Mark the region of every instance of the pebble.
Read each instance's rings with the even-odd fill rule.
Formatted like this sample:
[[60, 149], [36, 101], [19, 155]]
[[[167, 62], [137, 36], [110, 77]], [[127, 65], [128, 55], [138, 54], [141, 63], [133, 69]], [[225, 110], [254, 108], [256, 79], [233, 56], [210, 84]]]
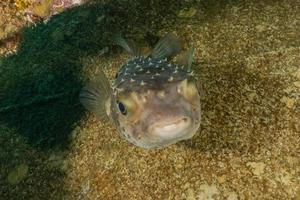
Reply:
[[200, 184], [200, 189], [201, 191], [199, 195], [198, 194], [198, 199], [201, 200], [211, 200], [215, 199], [215, 196], [219, 194], [219, 191], [215, 184], [210, 185], [206, 184], [202, 184], [201, 186]]
[[300, 68], [298, 68], [298, 71], [297, 69], [294, 75], [296, 78], [300, 80]]
[[280, 101], [281, 101], [281, 102], [286, 104], [286, 107], [290, 108], [294, 108], [293, 107], [295, 103], [295, 99], [284, 96], [285, 97], [282, 97]]
[[67, 162], [64, 159], [64, 153], [62, 152], [55, 152], [57, 153], [52, 153], [49, 158], [47, 163], [47, 167], [48, 165], [49, 169], [56, 170], [56, 169], [62, 171], [62, 172], [67, 170], [68, 168]]
[[189, 200], [196, 200], [195, 193], [193, 189], [192, 188], [188, 188], [190, 189], [187, 189], [186, 194], [186, 199]]
[[264, 173], [265, 165], [263, 162], [249, 162], [245, 165], [248, 166], [252, 167], [251, 168], [252, 173], [255, 175], [259, 176], [263, 174]]
[[223, 184], [226, 180], [226, 175], [221, 175], [223, 176], [219, 176], [217, 179], [220, 184]]
[[250, 101], [253, 101], [256, 97], [257, 99], [257, 93], [255, 92], [251, 92], [248, 96]]
[[295, 199], [294, 197], [295, 200], [300, 200], [300, 190], [299, 188], [295, 195]]
[[28, 173], [28, 167], [29, 169], [28, 165], [24, 164], [21, 164], [19, 165], [13, 170], [8, 174], [7, 180], [9, 184], [15, 185], [19, 183], [23, 180], [24, 180]]
[[238, 200], [238, 195], [234, 192], [230, 192], [227, 198], [227, 200]]
[[194, 7], [189, 7], [191, 8], [185, 8], [179, 11], [177, 15], [179, 18], [190, 18], [196, 15], [197, 11]]
[[258, 32], [262, 32], [266, 30], [266, 26], [260, 24], [260, 25], [255, 26], [255, 27]]
[[300, 88], [300, 81], [297, 81], [293, 83], [295, 87]]

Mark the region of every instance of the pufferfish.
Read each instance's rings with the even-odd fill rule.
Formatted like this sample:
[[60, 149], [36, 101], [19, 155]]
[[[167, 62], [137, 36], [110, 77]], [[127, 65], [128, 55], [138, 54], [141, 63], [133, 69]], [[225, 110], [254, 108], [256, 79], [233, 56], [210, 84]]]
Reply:
[[168, 34], [159, 40], [150, 54], [146, 56], [141, 55], [140, 48], [133, 42], [128, 42], [120, 36], [115, 39], [115, 42], [134, 56], [126, 63], [122, 65], [112, 85], [111, 86], [103, 71], [80, 91], [80, 101], [86, 109], [93, 113], [100, 119], [110, 119], [117, 128], [119, 134], [128, 141], [137, 146], [148, 149], [153, 148], [161, 148], [175, 143], [182, 140], [186, 140], [192, 138], [200, 127], [200, 94], [194, 77], [191, 71], [193, 48], [191, 48], [180, 56], [177, 65], [170, 60], [181, 51], [181, 46], [179, 41], [172, 34]]

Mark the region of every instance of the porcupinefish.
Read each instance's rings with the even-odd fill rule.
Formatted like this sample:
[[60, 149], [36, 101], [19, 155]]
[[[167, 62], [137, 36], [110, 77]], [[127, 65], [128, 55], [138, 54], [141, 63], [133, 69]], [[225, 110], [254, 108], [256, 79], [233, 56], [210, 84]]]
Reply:
[[200, 94], [195, 80], [191, 71], [193, 48], [191, 48], [181, 56], [177, 64], [169, 60], [181, 51], [181, 46], [179, 41], [171, 34], [166, 34], [155, 46], [150, 55], [146, 56], [141, 55], [139, 46], [132, 42], [127, 42], [122, 37], [118, 37], [115, 42], [133, 55], [133, 58], [123, 65], [117, 74], [112, 87], [103, 72], [85, 86], [80, 93], [80, 101], [84, 106], [88, 110], [95, 114], [100, 119], [109, 118], [117, 128], [120, 135], [133, 144], [143, 148], [157, 148], [164, 147], [182, 140], [189, 139], [194, 136], [200, 125]]

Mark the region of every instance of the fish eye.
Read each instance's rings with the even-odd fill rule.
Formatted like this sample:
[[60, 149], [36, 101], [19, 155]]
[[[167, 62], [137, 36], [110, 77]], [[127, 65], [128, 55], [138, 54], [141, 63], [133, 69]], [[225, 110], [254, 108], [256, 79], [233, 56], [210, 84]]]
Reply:
[[117, 101], [118, 108], [120, 112], [124, 115], [128, 114], [127, 113], [127, 111], [125, 105], [121, 102]]

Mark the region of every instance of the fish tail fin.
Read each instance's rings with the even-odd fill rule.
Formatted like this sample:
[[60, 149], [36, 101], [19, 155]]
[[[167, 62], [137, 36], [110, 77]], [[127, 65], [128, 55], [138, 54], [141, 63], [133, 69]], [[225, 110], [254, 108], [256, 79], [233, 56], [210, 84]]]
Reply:
[[110, 85], [108, 80], [103, 72], [101, 72], [95, 79], [91, 81], [85, 86], [81, 90], [79, 95], [79, 99], [83, 106], [88, 110], [96, 115], [100, 120], [104, 120], [104, 121], [108, 120], [108, 117], [106, 111], [106, 102], [109, 100], [111, 91]]
[[134, 41], [130, 40], [131, 41], [126, 41], [121, 35], [117, 34], [118, 35], [115, 35], [113, 39], [115, 43], [125, 49], [126, 51], [135, 56], [138, 57], [141, 55], [141, 49]]
[[186, 51], [179, 56], [177, 60], [177, 63], [186, 67], [188, 72], [191, 72], [191, 70], [192, 65], [193, 61], [194, 47], [192, 44], [191, 47]]
[[151, 57], [154, 58], [160, 58], [160, 59], [164, 58], [168, 58], [174, 56], [180, 52], [181, 50], [181, 45], [179, 41], [173, 34], [170, 33], [168, 34], [158, 41], [158, 42], [155, 46], [151, 54]]

